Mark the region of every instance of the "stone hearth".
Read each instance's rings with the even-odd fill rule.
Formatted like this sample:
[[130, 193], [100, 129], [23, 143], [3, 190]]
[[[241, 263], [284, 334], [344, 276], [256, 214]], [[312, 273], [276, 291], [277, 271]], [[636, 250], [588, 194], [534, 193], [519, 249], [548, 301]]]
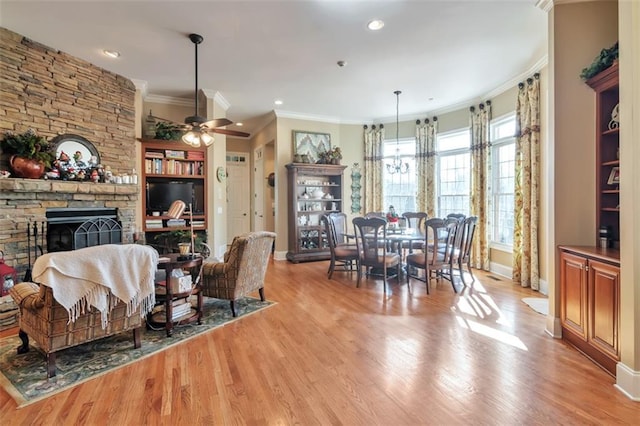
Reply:
[[[5, 178], [0, 180], [0, 248], [4, 253], [7, 264], [18, 270], [19, 278], [23, 277], [28, 265], [27, 222], [47, 222], [46, 209], [83, 208], [116, 208], [118, 213], [117, 220], [121, 222], [124, 232], [124, 242], [132, 242], [132, 235], [130, 231], [135, 223], [135, 211], [139, 190], [138, 185], [120, 185], [99, 183]], [[34, 254], [32, 250], [32, 263]]]

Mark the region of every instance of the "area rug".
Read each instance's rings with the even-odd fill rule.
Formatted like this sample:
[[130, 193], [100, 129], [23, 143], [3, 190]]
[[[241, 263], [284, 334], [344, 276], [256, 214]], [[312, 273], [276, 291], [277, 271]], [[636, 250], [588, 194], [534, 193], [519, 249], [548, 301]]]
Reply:
[[17, 335], [0, 339], [0, 385], [14, 398], [19, 408], [55, 394], [74, 386], [154, 354], [205, 332], [240, 319], [275, 304], [268, 301], [263, 302], [254, 298], [244, 298], [236, 301], [237, 318], [232, 317], [229, 302], [205, 297], [204, 302], [202, 324], [193, 323], [174, 327], [172, 337], [167, 337], [165, 329], [153, 330], [143, 329], [141, 335], [142, 346], [138, 349], [133, 348], [132, 332], [126, 332], [58, 352], [56, 358], [57, 374], [48, 380], [46, 376], [46, 362], [43, 354], [35, 344], [31, 344], [31, 349], [27, 354], [17, 355], [16, 349], [21, 343]]
[[547, 298], [524, 298], [521, 300], [535, 311], [541, 314], [546, 315], [548, 314], [548, 304], [549, 302]]

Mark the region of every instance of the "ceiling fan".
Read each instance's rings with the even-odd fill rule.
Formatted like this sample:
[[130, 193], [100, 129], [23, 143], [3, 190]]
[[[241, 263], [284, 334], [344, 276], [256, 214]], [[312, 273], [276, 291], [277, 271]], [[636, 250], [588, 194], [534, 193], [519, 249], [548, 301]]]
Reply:
[[[224, 129], [220, 128], [234, 123], [226, 118], [221, 118], [209, 120], [204, 117], [198, 115], [198, 46], [203, 40], [203, 36], [196, 34], [189, 34], [189, 39], [195, 44], [195, 90], [194, 94], [195, 108], [195, 112], [193, 116], [185, 117], [184, 124], [179, 126], [187, 132], [182, 137], [182, 141], [192, 146], [197, 147], [203, 144], [207, 146], [211, 145], [215, 139], [208, 133], [216, 133], [239, 137], [250, 137], [249, 133], [239, 131]], [[160, 120], [170, 122], [172, 121], [158, 117], [154, 117]]]

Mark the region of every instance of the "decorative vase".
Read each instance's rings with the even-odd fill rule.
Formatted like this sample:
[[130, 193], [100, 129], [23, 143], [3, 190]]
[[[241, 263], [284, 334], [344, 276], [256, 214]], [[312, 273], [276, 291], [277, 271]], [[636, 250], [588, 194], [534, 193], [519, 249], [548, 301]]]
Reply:
[[12, 155], [10, 159], [10, 166], [16, 177], [19, 177], [33, 179], [41, 179], [45, 172], [45, 164], [37, 160], [23, 158], [16, 155]]
[[191, 244], [189, 243], [179, 243], [178, 246], [180, 255], [188, 255], [190, 252], [191, 248]]

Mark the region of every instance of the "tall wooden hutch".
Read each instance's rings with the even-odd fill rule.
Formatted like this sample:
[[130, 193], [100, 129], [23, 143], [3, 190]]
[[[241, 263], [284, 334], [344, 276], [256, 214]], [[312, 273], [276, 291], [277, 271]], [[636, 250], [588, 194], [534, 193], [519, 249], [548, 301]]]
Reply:
[[321, 219], [322, 215], [330, 213], [343, 211], [343, 171], [348, 166], [340, 165], [292, 163], [286, 165], [288, 173], [288, 224], [288, 246], [287, 259], [295, 263], [302, 261], [325, 260], [330, 258], [330, 253]]

